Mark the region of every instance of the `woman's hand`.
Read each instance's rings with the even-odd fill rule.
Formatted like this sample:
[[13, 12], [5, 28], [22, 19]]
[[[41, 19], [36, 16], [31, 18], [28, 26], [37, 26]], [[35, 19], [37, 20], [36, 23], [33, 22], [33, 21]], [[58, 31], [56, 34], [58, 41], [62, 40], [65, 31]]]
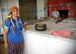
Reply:
[[5, 48], [8, 49], [8, 43], [5, 43]]
[[26, 28], [26, 24], [23, 24], [23, 28], [27, 29]]
[[23, 24], [22, 32], [26, 31], [26, 24]]

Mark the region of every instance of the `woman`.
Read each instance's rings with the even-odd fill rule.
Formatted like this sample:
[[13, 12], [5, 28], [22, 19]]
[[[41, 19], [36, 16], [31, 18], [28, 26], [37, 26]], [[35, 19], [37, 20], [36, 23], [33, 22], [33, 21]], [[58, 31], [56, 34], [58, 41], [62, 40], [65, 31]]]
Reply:
[[25, 31], [25, 27], [27, 26], [23, 25], [24, 23], [24, 22], [18, 15], [18, 8], [16, 6], [12, 6], [10, 9], [11, 14], [12, 12], [12, 17], [6, 20], [5, 24], [3, 25], [5, 26], [4, 29], [4, 38], [5, 48], [8, 49], [8, 54], [23, 54], [23, 50], [24, 42], [23, 38], [22, 31]]

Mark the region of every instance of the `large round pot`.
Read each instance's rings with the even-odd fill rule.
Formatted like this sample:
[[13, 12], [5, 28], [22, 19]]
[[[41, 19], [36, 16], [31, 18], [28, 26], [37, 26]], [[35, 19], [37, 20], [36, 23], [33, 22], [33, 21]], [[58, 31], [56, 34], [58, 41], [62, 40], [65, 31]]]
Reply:
[[40, 31], [45, 31], [47, 29], [46, 24], [35, 24], [35, 30]]

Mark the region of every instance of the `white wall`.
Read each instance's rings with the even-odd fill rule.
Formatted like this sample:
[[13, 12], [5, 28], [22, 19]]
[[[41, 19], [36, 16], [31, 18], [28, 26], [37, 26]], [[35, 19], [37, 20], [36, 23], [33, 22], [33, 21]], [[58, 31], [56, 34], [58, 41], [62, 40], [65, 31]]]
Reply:
[[3, 12], [2, 10], [3, 16], [3, 20], [5, 20], [6, 19], [9, 12], [9, 8], [14, 5], [16, 5], [19, 9], [19, 5], [18, 0], [1, 0], [2, 6], [2, 8]]
[[44, 17], [48, 17], [48, 0], [43, 0], [45, 1], [44, 4], [44, 9], [45, 7], [44, 12]]
[[0, 7], [0, 25], [2, 24], [2, 20], [1, 9], [1, 5]]
[[2, 33], [2, 29], [1, 31], [2, 27], [2, 25], [1, 27], [2, 23], [2, 19], [1, 10], [1, 5], [0, 7], [0, 33]]
[[1, 0], [2, 12], [2, 17], [4, 21], [7, 17], [8, 11], [7, 1], [5, 0]]
[[[48, 7], [45, 8], [45, 2], [47, 2], [47, 0], [37, 0], [37, 19], [44, 18], [42, 17], [47, 17], [47, 9], [46, 8]], [[45, 9], [44, 11], [44, 7]]]
[[0, 1], [0, 33], [3, 33], [2, 21], [2, 11], [1, 0]]

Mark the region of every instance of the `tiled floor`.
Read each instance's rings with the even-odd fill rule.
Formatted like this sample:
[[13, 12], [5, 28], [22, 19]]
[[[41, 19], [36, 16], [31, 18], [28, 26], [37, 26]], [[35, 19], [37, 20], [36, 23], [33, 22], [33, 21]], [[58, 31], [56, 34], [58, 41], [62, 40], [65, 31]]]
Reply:
[[8, 54], [6, 49], [4, 48], [4, 44], [0, 44], [0, 54]]

